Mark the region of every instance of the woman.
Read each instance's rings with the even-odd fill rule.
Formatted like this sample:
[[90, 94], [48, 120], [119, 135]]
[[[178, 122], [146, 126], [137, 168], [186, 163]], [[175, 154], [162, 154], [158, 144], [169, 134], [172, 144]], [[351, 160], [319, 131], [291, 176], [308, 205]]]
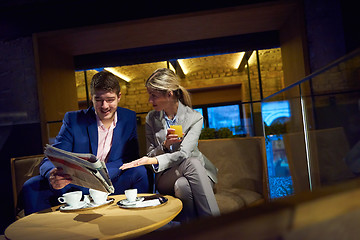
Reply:
[[[153, 105], [154, 111], [149, 112], [146, 118], [146, 135], [148, 151], [147, 155], [137, 160], [123, 165], [120, 169], [124, 169], [144, 165], [152, 164], [155, 172], [155, 182], [157, 190], [162, 194], [172, 195], [182, 200], [183, 204], [183, 210], [179, 217], [183, 221], [187, 221], [199, 217], [219, 215], [219, 209], [213, 191], [213, 186], [217, 181], [216, 175], [217, 171], [216, 167], [198, 150], [197, 146], [203, 123], [203, 119], [202, 115], [191, 108], [191, 100], [188, 91], [180, 85], [177, 75], [172, 71], [166, 68], [162, 68], [155, 71], [148, 79], [145, 84], [149, 95], [149, 102]], [[170, 128], [170, 125], [182, 125], [183, 131], [183, 138], [179, 138], [178, 135], [174, 134], [175, 130]]]

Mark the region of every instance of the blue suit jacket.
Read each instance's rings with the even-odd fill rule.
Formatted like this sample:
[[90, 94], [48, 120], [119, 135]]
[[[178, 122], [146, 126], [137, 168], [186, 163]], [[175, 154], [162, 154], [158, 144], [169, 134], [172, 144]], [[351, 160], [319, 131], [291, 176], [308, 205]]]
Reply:
[[[54, 146], [64, 150], [79, 153], [93, 153], [96, 157], [98, 146], [98, 132], [95, 112], [93, 107], [88, 109], [70, 112], [66, 113], [63, 120], [63, 124], [55, 141]], [[139, 151], [137, 134], [136, 115], [133, 111], [123, 108], [118, 107], [117, 112], [117, 116], [118, 118], [116, 127], [114, 129], [112, 145], [106, 165], [111, 179], [116, 177], [122, 172], [119, 168], [122, 164], [139, 158]], [[50, 170], [54, 168], [54, 165], [45, 157], [40, 166], [40, 174], [48, 179]]]

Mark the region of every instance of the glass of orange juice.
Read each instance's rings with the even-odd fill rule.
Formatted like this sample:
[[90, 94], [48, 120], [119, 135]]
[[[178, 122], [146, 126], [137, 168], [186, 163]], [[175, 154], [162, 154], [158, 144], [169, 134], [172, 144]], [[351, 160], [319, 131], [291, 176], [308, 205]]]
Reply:
[[178, 135], [178, 139], [182, 139], [183, 137], [182, 125], [170, 125], [170, 128], [175, 130], [175, 134]]

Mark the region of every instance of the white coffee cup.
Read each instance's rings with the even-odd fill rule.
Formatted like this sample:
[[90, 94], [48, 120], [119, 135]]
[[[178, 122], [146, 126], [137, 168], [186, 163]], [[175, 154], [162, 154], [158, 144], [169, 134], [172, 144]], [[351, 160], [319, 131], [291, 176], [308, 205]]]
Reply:
[[106, 201], [109, 194], [109, 193], [93, 189], [89, 189], [89, 192], [91, 197], [95, 204], [99, 205], [100, 204], [104, 204]]
[[63, 194], [63, 196], [58, 198], [58, 201], [61, 203], [65, 203], [70, 206], [73, 207], [77, 207], [79, 206], [81, 202], [80, 203], [82, 196], [82, 191], [73, 191], [75, 192], [70, 192]]
[[126, 190], [125, 191], [125, 195], [126, 197], [129, 202], [134, 202], [136, 200], [137, 194], [137, 189], [128, 189]]

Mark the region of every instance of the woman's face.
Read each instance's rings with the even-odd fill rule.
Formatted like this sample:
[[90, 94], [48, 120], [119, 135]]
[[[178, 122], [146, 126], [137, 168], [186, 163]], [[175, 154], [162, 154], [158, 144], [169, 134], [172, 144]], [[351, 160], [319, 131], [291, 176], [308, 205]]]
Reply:
[[149, 96], [149, 103], [151, 103], [154, 109], [154, 110], [159, 111], [166, 109], [171, 102], [170, 99], [171, 99], [169, 95], [168, 94], [164, 94], [163, 92], [155, 90], [151, 88], [147, 88], [147, 89]]

